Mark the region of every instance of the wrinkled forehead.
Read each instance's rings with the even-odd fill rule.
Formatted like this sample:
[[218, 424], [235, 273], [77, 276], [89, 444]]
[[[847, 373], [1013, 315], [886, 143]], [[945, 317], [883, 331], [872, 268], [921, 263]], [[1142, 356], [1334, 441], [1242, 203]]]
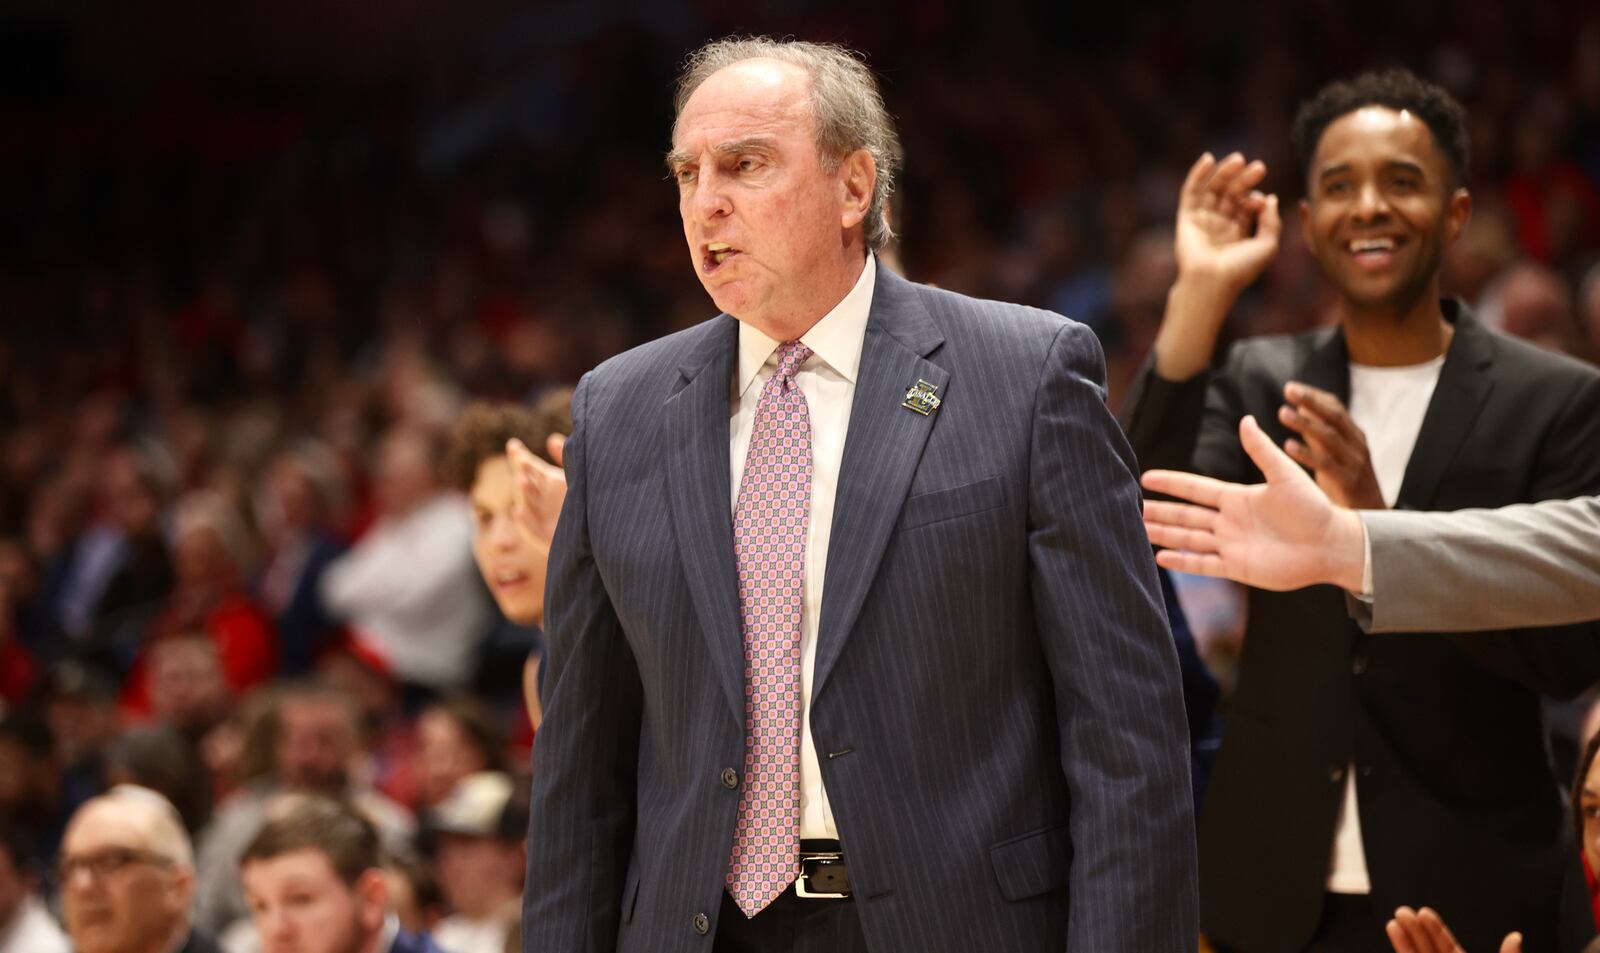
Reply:
[[800, 66], [772, 59], [751, 59], [735, 63], [712, 74], [695, 89], [675, 122], [673, 136], [674, 152], [694, 153], [715, 147], [727, 141], [791, 131], [798, 126], [809, 132], [812, 122], [810, 106], [810, 78]]
[[1449, 175], [1448, 161], [1425, 121], [1413, 112], [1377, 105], [1368, 105], [1342, 115], [1328, 124], [1318, 141], [1310, 171], [1312, 181], [1331, 169], [1348, 166], [1405, 162], [1420, 166], [1431, 174]]

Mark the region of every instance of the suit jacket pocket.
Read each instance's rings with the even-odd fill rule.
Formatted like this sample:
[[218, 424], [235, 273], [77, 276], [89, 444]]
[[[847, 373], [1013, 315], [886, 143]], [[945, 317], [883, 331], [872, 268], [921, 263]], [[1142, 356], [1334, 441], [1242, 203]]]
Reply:
[[958, 486], [919, 493], [906, 499], [902, 507], [897, 529], [901, 530], [960, 517], [1000, 507], [1005, 503], [1003, 487], [998, 476], [991, 476], [978, 481]]
[[620, 910], [621, 922], [625, 924], [631, 922], [637, 900], [640, 880], [640, 873], [637, 858], [629, 866], [624, 885]]
[[1073, 853], [1068, 824], [1033, 831], [991, 846], [991, 859], [1002, 896], [1009, 901], [1022, 900], [1064, 887], [1069, 883]]

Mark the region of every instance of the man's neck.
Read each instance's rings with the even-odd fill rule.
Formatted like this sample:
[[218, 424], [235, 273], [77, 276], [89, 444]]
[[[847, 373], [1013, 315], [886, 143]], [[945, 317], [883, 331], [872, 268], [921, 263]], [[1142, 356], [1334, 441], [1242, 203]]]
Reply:
[[1348, 301], [1342, 302], [1341, 317], [1349, 360], [1358, 365], [1399, 367], [1425, 363], [1441, 356], [1448, 350], [1455, 328], [1445, 319], [1437, 292], [1437, 278], [1427, 291], [1409, 304], [1398, 306], [1367, 306]]
[[820, 288], [814, 302], [800, 313], [769, 316], [750, 323], [758, 330], [777, 341], [797, 341], [837, 307], [850, 293], [859, 281], [868, 259], [863, 250], [860, 257], [849, 256], [833, 278]]

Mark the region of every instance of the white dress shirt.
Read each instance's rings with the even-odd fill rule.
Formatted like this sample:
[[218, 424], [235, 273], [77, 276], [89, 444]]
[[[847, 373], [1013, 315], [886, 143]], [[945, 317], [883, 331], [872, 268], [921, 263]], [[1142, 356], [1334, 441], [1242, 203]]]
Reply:
[[71, 946], [63, 931], [37, 898], [30, 895], [24, 897], [8, 923], [0, 924], [0, 953], [70, 953]]
[[[827, 559], [836, 492], [862, 349], [875, 283], [875, 260], [869, 252], [863, 271], [851, 291], [799, 340], [813, 352], [794, 377], [807, 402], [812, 431], [813, 466], [802, 585], [801, 839], [838, 839], [838, 833], [822, 781], [819, 762], [810, 727], [810, 704]], [[735, 508], [761, 391], [777, 367], [776, 351], [780, 344], [749, 324], [739, 324], [739, 358], [731, 394], [730, 449], [732, 504]]]
[[[1395, 505], [1414, 446], [1444, 362], [1444, 355], [1420, 364], [1392, 368], [1350, 364], [1350, 417], [1366, 436], [1369, 458], [1386, 506]], [[1346, 894], [1369, 894], [1371, 887], [1360, 827], [1355, 764], [1350, 764], [1345, 773], [1345, 786], [1326, 883], [1328, 892]]]

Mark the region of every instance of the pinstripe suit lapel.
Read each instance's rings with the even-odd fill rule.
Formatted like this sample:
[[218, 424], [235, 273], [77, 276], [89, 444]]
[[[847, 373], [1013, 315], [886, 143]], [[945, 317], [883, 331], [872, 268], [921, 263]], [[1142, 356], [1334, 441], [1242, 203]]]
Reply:
[[875, 576], [928, 437], [939, 418], [938, 410], [927, 416], [902, 407], [907, 389], [921, 379], [934, 386], [941, 397], [947, 395], [948, 371], [925, 358], [943, 344], [943, 336], [918, 298], [913, 285], [880, 266], [862, 353], [834, 507], [812, 693], [814, 700], [819, 694], [850, 633]]
[[667, 468], [672, 520], [689, 589], [713, 665], [733, 714], [742, 726], [744, 720], [743, 653], [731, 519], [730, 440], [730, 390], [737, 344], [737, 322], [724, 314], [708, 331], [703, 348], [680, 368], [684, 383], [665, 403], [670, 458]]

